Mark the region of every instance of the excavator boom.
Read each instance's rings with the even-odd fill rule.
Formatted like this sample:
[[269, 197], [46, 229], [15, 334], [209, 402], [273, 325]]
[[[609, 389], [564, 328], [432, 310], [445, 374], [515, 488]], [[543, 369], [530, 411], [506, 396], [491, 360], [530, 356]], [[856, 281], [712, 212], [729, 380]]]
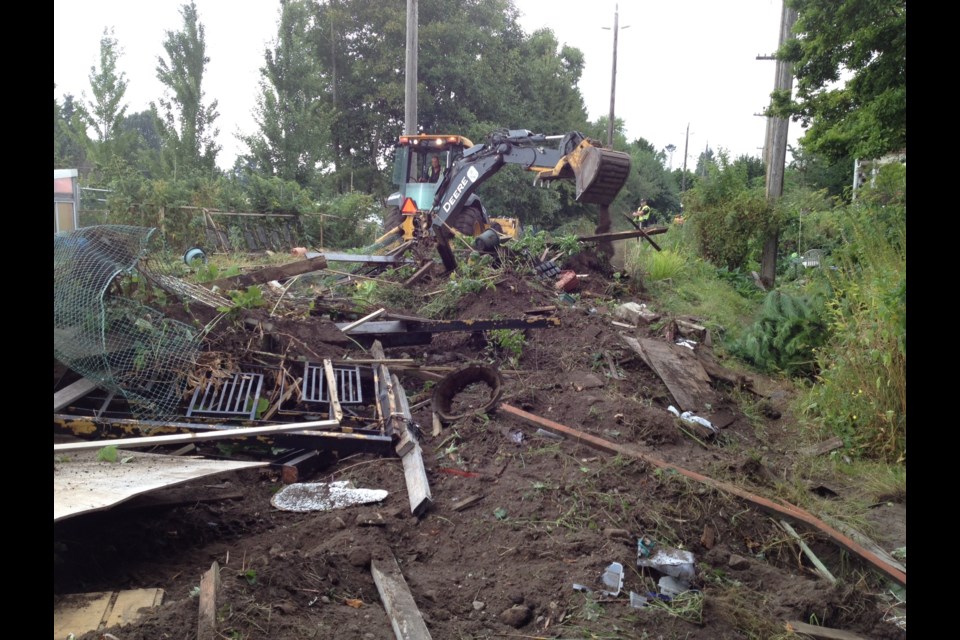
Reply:
[[[496, 173], [504, 164], [517, 164], [537, 173], [536, 181], [546, 182], [558, 179], [574, 180], [576, 188], [576, 199], [581, 202], [608, 206], [616, 197], [628, 177], [631, 165], [630, 156], [626, 153], [605, 149], [598, 143], [577, 132], [572, 132], [562, 136], [547, 136], [524, 130], [509, 130], [492, 133], [487, 142], [467, 149], [446, 174], [437, 190], [434, 202], [432, 223], [435, 229], [443, 229], [449, 220], [461, 212], [467, 199], [487, 179]], [[548, 142], [560, 139], [559, 144], [554, 148], [546, 147]]]

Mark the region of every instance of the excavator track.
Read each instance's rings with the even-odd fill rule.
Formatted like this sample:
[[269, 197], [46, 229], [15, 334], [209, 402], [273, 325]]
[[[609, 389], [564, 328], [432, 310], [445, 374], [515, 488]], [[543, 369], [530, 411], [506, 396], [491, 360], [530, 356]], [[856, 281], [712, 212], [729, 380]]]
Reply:
[[576, 198], [578, 202], [605, 205], [609, 205], [617, 196], [629, 176], [631, 165], [630, 155], [622, 152], [594, 147], [584, 147], [578, 166], [573, 167], [576, 178]]

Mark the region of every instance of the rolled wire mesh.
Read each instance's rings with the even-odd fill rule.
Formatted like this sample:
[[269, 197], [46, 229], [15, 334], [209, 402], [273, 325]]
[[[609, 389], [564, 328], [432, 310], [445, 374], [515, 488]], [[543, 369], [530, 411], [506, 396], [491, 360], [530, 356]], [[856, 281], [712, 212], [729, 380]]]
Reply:
[[149, 273], [143, 271], [146, 257], [162, 252], [162, 242], [156, 229], [117, 225], [100, 225], [54, 234], [54, 357], [76, 372], [126, 399], [134, 416], [143, 420], [168, 420], [183, 413], [179, 408], [188, 376], [193, 369], [200, 351], [200, 334], [194, 327], [167, 317], [160, 311], [137, 299], [137, 293], [145, 291]]

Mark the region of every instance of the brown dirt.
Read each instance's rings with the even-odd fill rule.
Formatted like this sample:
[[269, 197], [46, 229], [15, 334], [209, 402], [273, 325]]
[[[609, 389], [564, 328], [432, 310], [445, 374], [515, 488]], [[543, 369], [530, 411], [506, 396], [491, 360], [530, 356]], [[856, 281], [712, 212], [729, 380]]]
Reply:
[[[109, 511], [79, 516], [55, 525], [54, 598], [73, 593], [159, 587], [166, 592], [164, 604], [133, 624], [104, 630], [123, 640], [191, 639], [197, 635], [198, 599], [190, 595], [214, 560], [221, 565], [220, 638], [291, 640], [395, 637], [370, 571], [371, 558], [395, 556], [433, 638], [686, 638], [692, 640], [776, 637], [788, 619], [819, 623], [877, 639], [906, 637], [891, 622], [884, 622], [883, 581], [824, 537], [803, 529], [811, 548], [842, 576], [836, 587], [819, 579], [771, 517], [739, 499], [636, 460], [612, 456], [569, 441], [557, 442], [502, 412], [465, 419], [430, 437], [430, 407], [415, 409], [414, 418], [423, 428], [423, 454], [434, 505], [421, 519], [411, 516], [399, 458], [359, 454], [342, 458], [306, 481], [352, 480], [357, 487], [386, 489], [390, 496], [381, 503], [319, 513], [291, 513], [272, 508], [269, 498], [283, 485], [275, 469], [238, 472], [151, 494], [172, 497], [173, 507], [137, 498]], [[535, 414], [759, 494], [769, 494], [776, 480], [789, 480], [801, 435], [790, 415], [790, 390], [777, 380], [764, 380], [770, 417], [748, 418], [740, 402], [749, 396], [719, 384], [720, 408], [733, 418], [715, 441], [702, 445], [682, 433], [666, 407], [674, 402], [662, 381], [623, 342], [606, 305], [596, 297], [564, 304], [549, 287], [515, 275], [491, 290], [461, 299], [456, 318], [520, 318], [527, 309], [556, 304], [562, 327], [527, 331], [523, 355], [514, 369], [485, 339], [465, 333], [438, 333], [430, 346], [388, 348], [387, 357], [410, 357], [425, 363], [495, 362], [505, 377], [505, 402]], [[658, 574], [636, 568], [638, 536], [694, 552], [698, 564], [694, 585], [703, 596], [701, 620], [683, 619], [679, 605], [632, 609], [627, 594], [654, 592]], [[291, 340], [278, 346], [292, 355], [338, 357], [352, 350], [315, 331], [322, 321], [290, 318], [274, 329]], [[612, 561], [625, 566], [624, 592], [614, 598], [574, 591], [575, 582], [600, 590], [600, 575]], [[905, 531], [891, 520], [881, 520], [870, 533], [888, 550], [905, 544]], [[250, 328], [222, 338], [221, 348], [238, 349], [262, 339]], [[608, 281], [585, 260], [576, 267], [591, 272], [583, 287], [601, 295]], [[430, 390], [420, 379], [400, 374], [410, 398]], [[451, 507], [471, 495], [482, 498], [460, 512]], [[658, 337], [651, 328], [640, 327], [637, 335]], [[623, 379], [616, 379], [604, 353]], [[78, 640], [106, 637], [93, 632]]]

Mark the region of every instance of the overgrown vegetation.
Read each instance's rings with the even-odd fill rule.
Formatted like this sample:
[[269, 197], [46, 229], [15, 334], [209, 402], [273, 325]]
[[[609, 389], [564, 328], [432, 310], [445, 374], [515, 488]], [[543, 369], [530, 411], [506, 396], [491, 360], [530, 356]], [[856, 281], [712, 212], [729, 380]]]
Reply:
[[906, 458], [906, 177], [901, 165], [888, 165], [877, 185], [845, 210], [843, 234], [847, 242], [834, 255], [836, 270], [830, 273], [832, 296], [827, 304], [828, 341], [816, 354], [820, 374], [808, 393], [805, 408], [807, 414], [822, 420], [825, 429], [843, 437], [847, 444], [864, 455], [880, 457], [891, 462], [903, 462]]

